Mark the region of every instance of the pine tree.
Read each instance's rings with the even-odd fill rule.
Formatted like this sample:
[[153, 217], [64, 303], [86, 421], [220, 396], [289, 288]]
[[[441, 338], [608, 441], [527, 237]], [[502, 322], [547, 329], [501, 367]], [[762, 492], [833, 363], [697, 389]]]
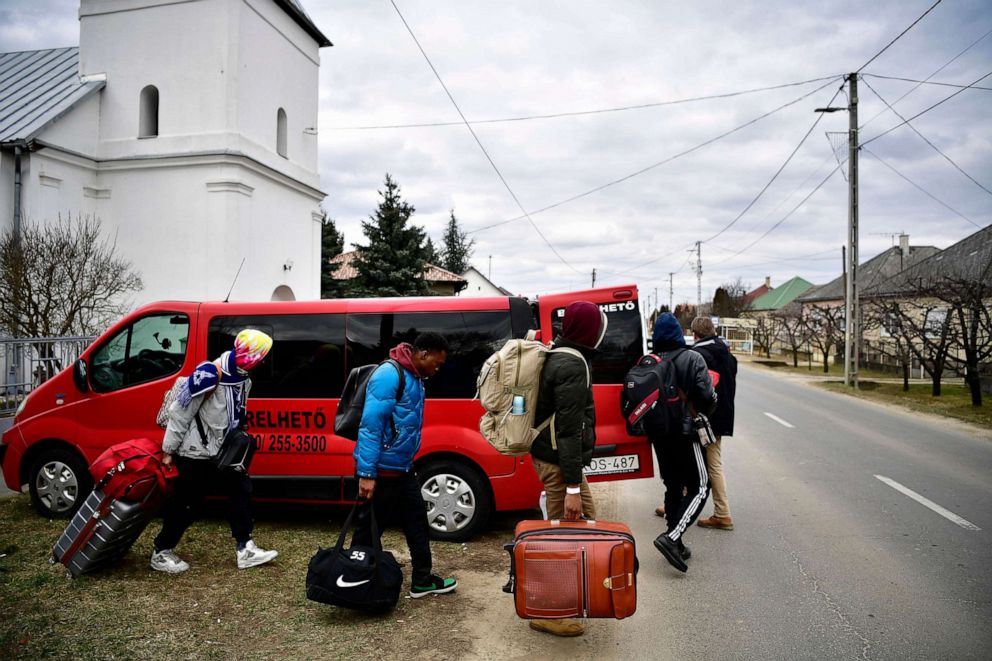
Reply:
[[425, 246], [425, 260], [429, 263], [435, 265], [441, 265], [442, 259], [441, 255], [437, 250], [435, 245], [430, 237], [428, 235]]
[[460, 230], [453, 210], [451, 210], [449, 221], [444, 234], [440, 266], [451, 272], [459, 275], [465, 272], [469, 266], [469, 261], [473, 252], [474, 239], [469, 241], [465, 232]]
[[339, 265], [330, 263], [332, 259], [342, 253], [344, 249], [344, 235], [336, 229], [336, 223], [324, 212], [321, 228], [321, 272], [320, 295], [322, 299], [344, 297], [347, 287], [347, 282], [332, 278]]
[[370, 220], [362, 223], [363, 232], [368, 240], [368, 245], [352, 244], [359, 252], [354, 261], [358, 274], [353, 285], [352, 293], [357, 296], [391, 296], [428, 295], [430, 291], [423, 276], [426, 259], [425, 233], [422, 228], [408, 222], [416, 209], [401, 198], [399, 186], [387, 172], [385, 179], [385, 189], [378, 192], [382, 199]]

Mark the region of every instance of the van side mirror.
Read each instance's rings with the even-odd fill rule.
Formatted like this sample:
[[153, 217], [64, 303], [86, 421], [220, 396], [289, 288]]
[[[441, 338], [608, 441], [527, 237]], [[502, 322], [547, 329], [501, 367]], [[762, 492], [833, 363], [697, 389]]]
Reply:
[[89, 390], [87, 375], [87, 364], [81, 357], [73, 364], [73, 381], [78, 390], [84, 393]]

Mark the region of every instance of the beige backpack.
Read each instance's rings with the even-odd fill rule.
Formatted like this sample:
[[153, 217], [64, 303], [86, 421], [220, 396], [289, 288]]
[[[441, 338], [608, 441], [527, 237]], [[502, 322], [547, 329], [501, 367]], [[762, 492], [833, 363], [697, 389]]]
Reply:
[[[532, 339], [532, 332], [527, 339], [510, 340], [499, 350], [490, 356], [483, 365], [477, 381], [478, 396], [486, 412], [480, 419], [480, 433], [501, 454], [513, 456], [528, 454], [534, 440], [554, 419], [554, 414], [535, 428], [535, 419], [541, 372], [547, 355], [551, 352], [568, 353], [578, 357], [585, 365], [588, 388], [590, 378], [588, 365], [579, 351], [565, 347], [550, 349], [540, 342]], [[523, 408], [515, 412], [513, 405], [515, 396], [522, 397]], [[552, 425], [552, 446], [557, 448]]]

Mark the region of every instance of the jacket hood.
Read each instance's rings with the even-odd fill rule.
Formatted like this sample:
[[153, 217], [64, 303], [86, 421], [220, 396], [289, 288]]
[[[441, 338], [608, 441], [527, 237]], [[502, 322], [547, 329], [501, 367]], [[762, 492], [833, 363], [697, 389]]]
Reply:
[[404, 342], [391, 349], [389, 353], [389, 357], [397, 361], [403, 367], [419, 378], [422, 378], [419, 372], [415, 366], [412, 359], [413, 349], [412, 345]]
[[653, 347], [655, 351], [662, 350], [667, 350], [680, 347], [686, 347], [682, 328], [677, 319], [670, 313], [661, 313], [657, 319], [654, 327], [653, 336]]
[[577, 301], [568, 305], [565, 309], [562, 325], [561, 337], [575, 344], [592, 349], [597, 349], [604, 337], [607, 329], [607, 319], [605, 314], [596, 304], [586, 301]]

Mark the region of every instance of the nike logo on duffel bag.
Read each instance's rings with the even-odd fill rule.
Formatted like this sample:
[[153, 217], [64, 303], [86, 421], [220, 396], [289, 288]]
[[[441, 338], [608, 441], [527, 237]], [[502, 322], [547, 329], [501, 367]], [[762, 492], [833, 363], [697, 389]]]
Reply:
[[336, 586], [343, 588], [355, 587], [361, 585], [370, 581], [370, 579], [366, 579], [361, 581], [353, 582], [345, 581], [342, 576], [338, 576], [336, 582]]

